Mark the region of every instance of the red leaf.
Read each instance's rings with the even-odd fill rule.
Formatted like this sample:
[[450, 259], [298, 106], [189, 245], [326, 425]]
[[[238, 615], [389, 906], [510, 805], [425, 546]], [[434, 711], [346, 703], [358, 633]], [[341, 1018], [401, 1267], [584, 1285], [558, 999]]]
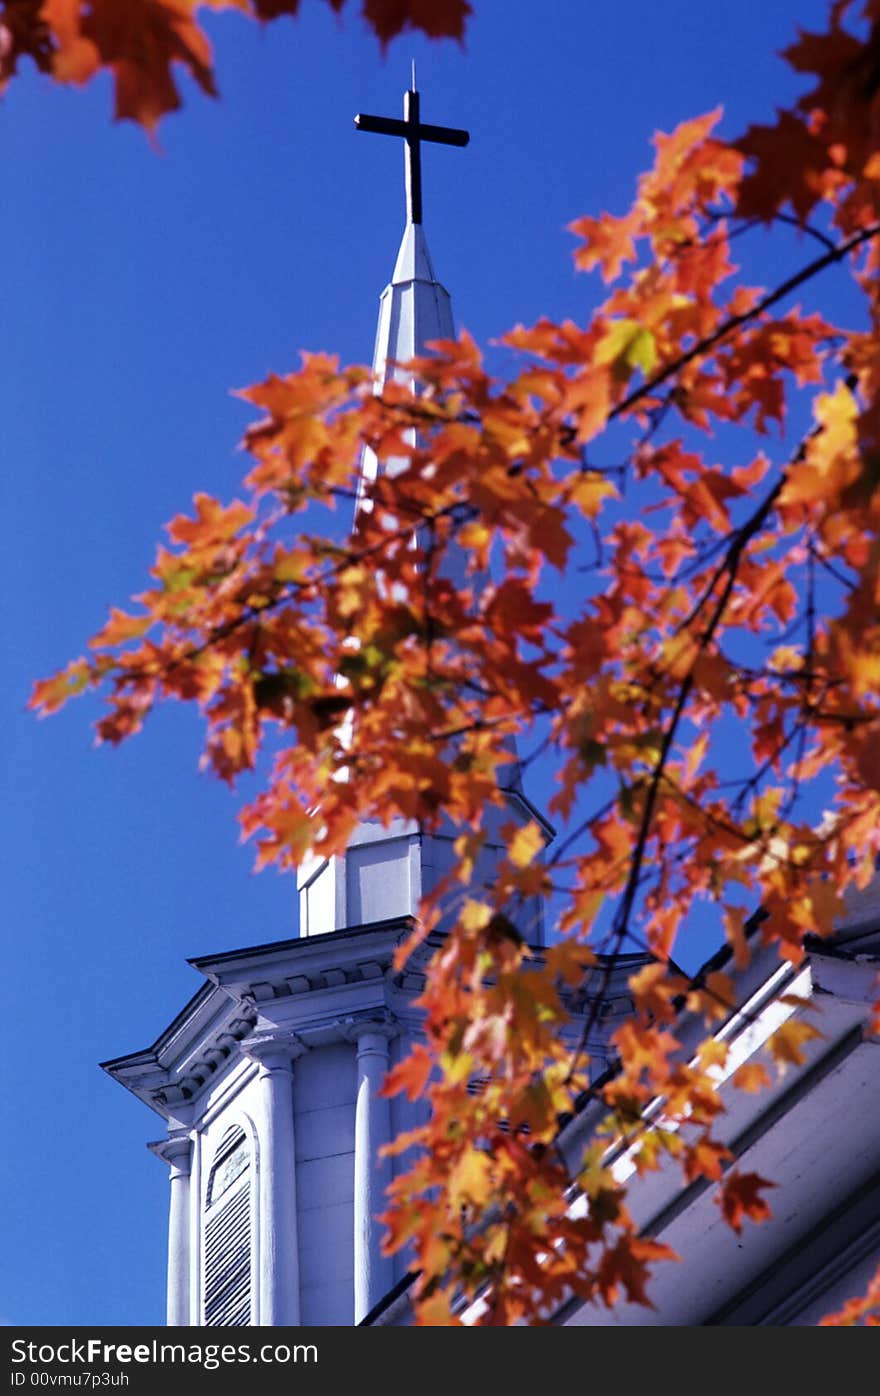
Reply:
[[761, 1195], [762, 1190], [776, 1186], [756, 1173], [740, 1173], [734, 1170], [726, 1178], [716, 1199], [721, 1207], [724, 1219], [738, 1234], [741, 1230], [743, 1220], [747, 1217], [757, 1222], [769, 1218], [771, 1213], [768, 1203]]
[[394, 37], [406, 29], [420, 30], [432, 38], [448, 37], [461, 40], [464, 34], [465, 22], [473, 10], [467, 0], [364, 0], [363, 14], [384, 46]]

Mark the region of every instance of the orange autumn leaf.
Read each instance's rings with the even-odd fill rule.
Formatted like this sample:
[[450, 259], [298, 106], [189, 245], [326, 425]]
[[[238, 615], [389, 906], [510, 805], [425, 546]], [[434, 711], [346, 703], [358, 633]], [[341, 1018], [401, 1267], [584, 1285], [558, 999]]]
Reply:
[[578, 268], [587, 271], [599, 266], [606, 283], [614, 280], [619, 274], [625, 261], [635, 261], [636, 253], [634, 238], [640, 229], [640, 221], [637, 215], [632, 214], [624, 218], [616, 218], [604, 213], [600, 218], [583, 217], [569, 224], [569, 231], [583, 240], [584, 245], [576, 249], [574, 256], [575, 264]]
[[389, 1096], [404, 1092], [410, 1100], [415, 1100], [421, 1095], [435, 1065], [433, 1057], [424, 1045], [417, 1044], [407, 1058], [394, 1066], [388, 1073], [381, 1089], [381, 1094]]
[[[152, 132], [161, 118], [181, 106], [176, 77], [177, 67], [188, 73], [205, 94], [217, 96], [209, 39], [196, 14], [202, 4], [216, 10], [232, 9], [263, 22], [298, 15], [301, 0], [7, 0], [0, 15], [0, 89], [17, 71], [20, 57], [29, 56], [61, 83], [84, 84], [102, 70], [110, 71], [114, 79], [116, 119], [131, 119]], [[397, 35], [411, 29], [434, 39], [451, 38], [461, 41], [472, 9], [467, 0], [364, 0], [361, 14], [383, 48]], [[345, 0], [325, 0], [337, 15], [345, 9]]]
[[102, 630], [89, 640], [91, 648], [110, 648], [140, 637], [153, 625], [153, 619], [148, 615], [139, 617], [133, 616], [116, 607], [111, 607], [110, 618]]
[[42, 716], [48, 715], [58, 710], [71, 698], [82, 694], [92, 681], [92, 670], [87, 660], [79, 659], [72, 662], [56, 674], [46, 679], [35, 682], [28, 705]]
[[847, 1300], [840, 1309], [819, 1319], [819, 1326], [880, 1326], [880, 1271], [870, 1279], [864, 1294]]
[[662, 963], [646, 965], [629, 979], [629, 987], [636, 1007], [650, 1017], [662, 1022], [671, 1022], [676, 1016], [680, 1006], [676, 1001], [687, 988], [687, 982], [682, 976], [671, 974]]
[[788, 1065], [798, 1066], [803, 1065], [806, 1060], [804, 1049], [806, 1042], [823, 1038], [823, 1033], [812, 1024], [792, 1018], [785, 1022], [768, 1038], [767, 1047], [781, 1073]]
[[115, 118], [130, 118], [152, 131], [161, 117], [181, 105], [173, 73], [173, 64], [183, 65], [205, 93], [216, 96], [209, 40], [194, 18], [194, 4], [188, 0], [95, 0], [89, 6], [78, 0], [45, 0], [43, 15], [59, 41], [52, 67], [58, 80], [82, 83], [102, 66], [111, 69], [115, 82]]
[[686, 1179], [691, 1182], [701, 1176], [716, 1182], [721, 1179], [724, 1168], [732, 1157], [729, 1150], [721, 1144], [708, 1138], [702, 1138], [686, 1148], [684, 1152], [684, 1166]]
[[627, 1235], [623, 1237], [613, 1249], [606, 1250], [599, 1267], [598, 1282], [601, 1295], [607, 1306], [612, 1308], [621, 1292], [628, 1301], [649, 1308], [654, 1307], [647, 1290], [651, 1264], [660, 1261], [673, 1261], [679, 1258], [669, 1246], [652, 1239]]
[[732, 1078], [733, 1083], [737, 1088], [749, 1093], [755, 1093], [770, 1086], [771, 1082], [770, 1074], [762, 1063], [745, 1063], [737, 1069]]

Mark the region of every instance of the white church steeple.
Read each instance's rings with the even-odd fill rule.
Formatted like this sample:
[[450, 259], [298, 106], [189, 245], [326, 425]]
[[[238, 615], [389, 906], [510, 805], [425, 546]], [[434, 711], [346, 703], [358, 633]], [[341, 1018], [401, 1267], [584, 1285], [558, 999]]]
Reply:
[[[423, 896], [429, 895], [453, 866], [452, 845], [459, 831], [449, 822], [428, 833], [412, 820], [398, 818], [387, 827], [374, 820], [361, 823], [345, 853], [327, 860], [308, 859], [298, 870], [300, 934], [308, 937], [348, 928], [366, 926], [389, 917], [417, 917]], [[455, 337], [450, 295], [436, 277], [422, 222], [421, 142], [463, 146], [469, 142], [468, 131], [421, 123], [418, 94], [414, 87], [404, 94], [404, 119], [357, 115], [354, 122], [359, 130], [401, 137], [405, 140], [406, 224], [391, 279], [381, 295], [373, 365], [376, 392], [391, 378], [407, 381], [402, 364], [425, 352], [433, 341]], [[512, 821], [525, 822], [535, 819], [551, 837], [551, 826], [525, 797], [515, 754], [507, 770], [503, 805], [487, 813], [489, 840], [475, 871], [475, 882], [490, 883], [504, 846], [503, 827]], [[543, 938], [543, 909], [535, 897], [516, 917], [525, 938], [540, 944]], [[361, 462], [362, 485], [375, 478], [379, 464], [373, 452], [366, 448]]]
[[[430, 342], [455, 336], [450, 294], [436, 278], [423, 227], [423, 201], [421, 171], [421, 142], [466, 146], [470, 133], [460, 129], [424, 125], [419, 118], [419, 94], [415, 89], [415, 70], [413, 65], [412, 89], [404, 94], [404, 120], [360, 114], [354, 118], [358, 130], [401, 137], [405, 142], [406, 222], [392, 277], [381, 296], [373, 362], [374, 385], [378, 392], [391, 377], [404, 382], [406, 374], [397, 366], [425, 353]], [[375, 477], [378, 463], [372, 451], [365, 450], [362, 462], [362, 477], [366, 482]]]

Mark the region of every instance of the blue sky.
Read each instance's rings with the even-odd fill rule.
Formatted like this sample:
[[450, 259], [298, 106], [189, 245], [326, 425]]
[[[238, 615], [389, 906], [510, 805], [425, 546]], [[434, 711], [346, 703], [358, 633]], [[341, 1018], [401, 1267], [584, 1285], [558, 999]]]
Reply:
[[466, 47], [397, 39], [384, 59], [352, 7], [341, 25], [318, 0], [305, 0], [302, 17], [260, 30], [231, 13], [210, 19], [222, 100], [206, 100], [182, 80], [185, 110], [162, 123], [159, 155], [137, 128], [112, 124], [109, 83], [64, 92], [27, 70], [0, 105], [3, 199], [0, 227], [0, 502], [3, 617], [2, 828], [4, 1095], [7, 1135], [0, 1165], [4, 1203], [0, 1320], [17, 1325], [155, 1324], [163, 1322], [167, 1176], [143, 1145], [162, 1134], [161, 1122], [102, 1073], [97, 1062], [149, 1045], [201, 982], [185, 958], [294, 934], [294, 884], [272, 873], [252, 874], [252, 851], [237, 841], [236, 798], [198, 771], [200, 732], [194, 714], [168, 710], [127, 748], [94, 750], [86, 704], [41, 723], [24, 711], [31, 682], [77, 654], [114, 604], [141, 588], [163, 524], [201, 489], [231, 497], [246, 465], [236, 446], [250, 414], [228, 391], [295, 366], [300, 348], [337, 350], [345, 362], [370, 359], [378, 296], [392, 268], [404, 218], [400, 143], [354, 131], [357, 110], [398, 116], [412, 56], [417, 59], [424, 120], [470, 128], [469, 149], [424, 151], [425, 225], [437, 273], [452, 293], [457, 322], [483, 343], [521, 319], [588, 315], [597, 286], [572, 270], [566, 224], [579, 213], [626, 209], [653, 132], [722, 103], [728, 135], [792, 97], [797, 83], [776, 54], [800, 26], [818, 28], [825, 0], [607, 5], [576, 0], [478, 0]]

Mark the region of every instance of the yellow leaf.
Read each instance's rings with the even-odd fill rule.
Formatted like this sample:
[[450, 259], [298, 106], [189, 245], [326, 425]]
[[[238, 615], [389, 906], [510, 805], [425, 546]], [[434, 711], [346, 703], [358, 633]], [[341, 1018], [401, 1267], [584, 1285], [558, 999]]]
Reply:
[[440, 1065], [448, 1084], [458, 1085], [467, 1080], [472, 1073], [474, 1065], [472, 1055], [468, 1052], [461, 1052], [454, 1054], [450, 1052], [443, 1052], [440, 1057]]
[[469, 1203], [478, 1207], [483, 1206], [488, 1200], [492, 1191], [492, 1163], [489, 1155], [471, 1148], [465, 1152], [449, 1176], [447, 1187], [451, 1204], [460, 1204]]
[[461, 546], [477, 550], [485, 548], [491, 540], [492, 534], [486, 524], [478, 521], [472, 521], [463, 525], [459, 531], [457, 536]]
[[544, 838], [539, 826], [535, 821], [531, 821], [516, 831], [510, 843], [508, 851], [511, 862], [518, 867], [523, 868], [529, 865], [544, 846]]
[[700, 1066], [705, 1070], [714, 1067], [724, 1067], [730, 1049], [727, 1043], [716, 1038], [708, 1038], [699, 1046], [698, 1055]]
[[782, 504], [802, 503], [823, 500], [832, 503], [858, 474], [860, 468], [857, 450], [857, 424], [858, 409], [853, 395], [844, 383], [840, 382], [833, 393], [821, 395], [816, 399], [815, 414], [819, 429], [808, 440], [804, 460], [789, 467], [788, 476], [780, 497]]
[[605, 500], [618, 497], [618, 491], [611, 481], [594, 473], [581, 472], [572, 480], [568, 491], [571, 502], [589, 517], [595, 517]]
[[651, 372], [656, 362], [656, 344], [652, 332], [634, 320], [622, 319], [611, 323], [600, 339], [595, 354], [595, 362], [600, 365], [612, 365], [615, 376], [626, 379], [632, 370], [639, 368], [646, 375]]
[[460, 918], [460, 923], [464, 931], [469, 933], [478, 932], [487, 926], [491, 918], [492, 912], [487, 904], [468, 898], [463, 906]]
[[301, 551], [294, 549], [289, 551], [279, 548], [276, 552], [273, 567], [273, 573], [276, 580], [280, 582], [298, 582], [303, 578], [306, 568], [306, 555]]

